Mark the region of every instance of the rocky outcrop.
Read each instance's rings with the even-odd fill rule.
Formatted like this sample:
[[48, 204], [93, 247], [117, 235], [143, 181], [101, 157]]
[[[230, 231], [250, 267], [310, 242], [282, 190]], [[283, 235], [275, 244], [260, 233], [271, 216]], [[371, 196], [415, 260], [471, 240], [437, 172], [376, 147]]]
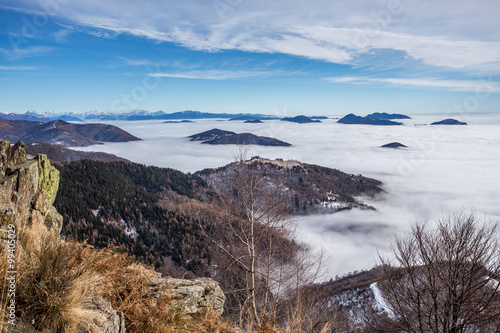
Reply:
[[211, 308], [215, 310], [218, 314], [222, 314], [225, 298], [223, 291], [215, 281], [209, 278], [202, 278], [191, 280], [164, 278], [159, 277], [150, 280], [149, 285], [151, 295], [160, 295], [163, 293], [168, 293], [174, 297], [171, 306], [177, 309], [180, 308], [183, 313], [188, 315], [198, 313]]
[[[53, 205], [59, 186], [59, 171], [52, 165], [45, 155], [38, 155], [32, 159], [26, 155], [24, 143], [18, 142], [13, 146], [7, 141], [0, 141], [0, 225], [2, 229], [7, 225], [12, 224], [24, 228], [30, 228], [36, 226], [44, 226], [58, 236], [62, 227], [62, 218]], [[172, 296], [173, 300], [166, 312], [172, 307], [186, 315], [194, 314], [212, 308], [220, 314], [222, 313], [225, 297], [219, 285], [211, 279], [205, 278], [193, 280], [184, 280], [156, 277], [148, 283], [149, 291], [144, 297], [149, 297], [166, 293]], [[113, 309], [110, 302], [100, 297], [93, 297], [87, 309], [94, 312], [90, 322], [84, 327], [80, 327], [77, 333], [125, 333], [125, 321], [123, 313]], [[16, 333], [37, 332], [29, 318], [22, 316], [16, 318], [16, 326], [10, 332]], [[1, 229], [0, 234], [0, 245], [4, 244], [6, 233]], [[44, 333], [57, 333], [53, 330], [44, 329]], [[19, 241], [18, 246], [31, 246], [23, 244]], [[19, 254], [24, 251], [20, 247]]]
[[94, 318], [87, 329], [82, 329], [76, 333], [96, 332], [97, 333], [126, 333], [125, 322], [123, 312], [120, 312], [113, 309], [110, 302], [99, 297], [94, 297], [91, 304], [90, 308], [97, 311], [101, 315]]
[[[44, 225], [52, 232], [59, 236], [61, 230], [63, 218], [53, 206], [59, 186], [59, 171], [52, 165], [45, 155], [38, 155], [34, 158], [28, 160], [24, 143], [19, 141], [12, 147], [9, 141], [0, 141], [0, 209], [1, 225], [5, 226], [11, 224], [28, 228], [38, 225]], [[93, 319], [88, 328], [79, 330], [79, 332], [112, 333], [125, 333], [125, 326], [123, 314], [114, 310], [109, 302], [99, 297], [94, 297], [90, 309], [97, 310], [98, 315]], [[11, 332], [37, 332], [29, 320], [21, 316], [15, 326], [9, 328]], [[53, 333], [57, 331], [45, 330], [42, 332]]]
[[27, 223], [30, 225], [34, 223], [44, 223], [48, 229], [59, 234], [62, 226], [62, 217], [52, 205], [56, 196], [59, 184], [59, 173], [57, 169], [53, 167], [45, 155], [39, 155], [35, 158], [31, 160], [27, 160], [24, 143], [18, 141], [12, 148], [8, 141], [1, 141], [0, 146], [0, 214], [2, 222], [6, 224], [15, 222], [19, 225]]

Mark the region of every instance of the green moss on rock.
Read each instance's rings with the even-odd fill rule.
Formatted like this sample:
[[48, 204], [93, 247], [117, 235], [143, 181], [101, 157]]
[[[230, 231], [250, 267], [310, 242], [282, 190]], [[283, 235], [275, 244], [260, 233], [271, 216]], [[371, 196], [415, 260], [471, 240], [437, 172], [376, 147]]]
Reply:
[[52, 165], [45, 155], [39, 155], [36, 157], [38, 164], [38, 189], [39, 195], [35, 204], [35, 208], [41, 211], [43, 215], [47, 215], [49, 209], [52, 205], [56, 197], [59, 186], [59, 171]]

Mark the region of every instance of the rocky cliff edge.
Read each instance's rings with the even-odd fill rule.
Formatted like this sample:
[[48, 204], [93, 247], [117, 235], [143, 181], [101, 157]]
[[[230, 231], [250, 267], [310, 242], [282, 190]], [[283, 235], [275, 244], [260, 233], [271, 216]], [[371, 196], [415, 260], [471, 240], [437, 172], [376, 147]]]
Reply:
[[59, 184], [59, 172], [50, 162], [45, 155], [39, 155], [28, 161], [25, 151], [24, 143], [18, 141], [12, 148], [9, 141], [0, 141], [0, 215], [3, 226], [16, 222], [17, 225], [23, 225], [27, 223], [29, 226], [35, 223], [42, 223], [46, 225], [48, 229], [58, 234], [61, 230], [63, 218], [52, 205], [56, 197]]
[[[53, 206], [59, 186], [59, 171], [52, 165], [45, 155], [38, 155], [32, 159], [27, 156], [24, 143], [19, 141], [13, 147], [8, 141], [2, 140], [0, 144], [0, 213], [1, 239], [3, 244], [7, 238], [5, 227], [12, 224], [22, 228], [30, 228], [44, 226], [50, 231], [57, 235], [61, 232], [63, 218]], [[193, 280], [186, 280], [157, 277], [149, 282], [149, 296], [153, 296], [168, 292], [174, 296], [172, 306], [183, 311], [185, 315], [194, 314], [209, 309], [214, 309], [217, 313], [222, 314], [225, 298], [224, 293], [216, 282], [211, 279], [205, 278]], [[99, 297], [94, 297], [92, 307], [102, 313], [87, 329], [82, 332], [125, 333], [125, 325], [124, 313], [114, 310], [109, 302]], [[19, 323], [8, 332], [37, 332], [27, 319], [22, 317], [17, 319]], [[52, 333], [49, 329], [42, 332]], [[3, 245], [1, 250], [5, 250]]]

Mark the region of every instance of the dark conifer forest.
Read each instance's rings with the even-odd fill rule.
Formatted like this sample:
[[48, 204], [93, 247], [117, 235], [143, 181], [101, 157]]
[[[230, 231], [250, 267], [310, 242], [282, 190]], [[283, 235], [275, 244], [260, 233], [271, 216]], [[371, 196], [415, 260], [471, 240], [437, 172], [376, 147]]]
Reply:
[[158, 267], [162, 265], [164, 255], [169, 257], [177, 264], [196, 271], [200, 259], [208, 259], [208, 244], [200, 234], [199, 222], [187, 216], [163, 208], [158, 205], [159, 195], [162, 191], [172, 191], [180, 195], [194, 198], [195, 187], [203, 187], [207, 184], [199, 177], [164, 168], [148, 167], [142, 165], [122, 162], [108, 163], [85, 160], [59, 165], [61, 181], [55, 206], [64, 218], [62, 234], [69, 238], [85, 241], [98, 248], [111, 246], [128, 253], [138, 260]]

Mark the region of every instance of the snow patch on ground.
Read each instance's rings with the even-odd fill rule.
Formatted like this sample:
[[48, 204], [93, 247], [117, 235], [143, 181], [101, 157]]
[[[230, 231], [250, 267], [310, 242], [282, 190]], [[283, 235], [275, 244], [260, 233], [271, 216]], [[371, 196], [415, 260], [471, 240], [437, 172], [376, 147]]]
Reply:
[[373, 293], [375, 298], [376, 304], [379, 308], [387, 313], [389, 317], [394, 318], [395, 318], [394, 312], [393, 311], [383, 296], [381, 291], [378, 287], [376, 282], [370, 285], [370, 289], [371, 289]]
[[120, 222], [121, 222], [124, 228], [125, 233], [132, 238], [135, 239], [137, 238], [138, 234], [135, 228], [134, 227], [130, 227], [122, 218]]
[[344, 203], [334, 202], [326, 201], [324, 201], [320, 203], [320, 206], [326, 209], [340, 210], [344, 209], [349, 208], [349, 205]]

